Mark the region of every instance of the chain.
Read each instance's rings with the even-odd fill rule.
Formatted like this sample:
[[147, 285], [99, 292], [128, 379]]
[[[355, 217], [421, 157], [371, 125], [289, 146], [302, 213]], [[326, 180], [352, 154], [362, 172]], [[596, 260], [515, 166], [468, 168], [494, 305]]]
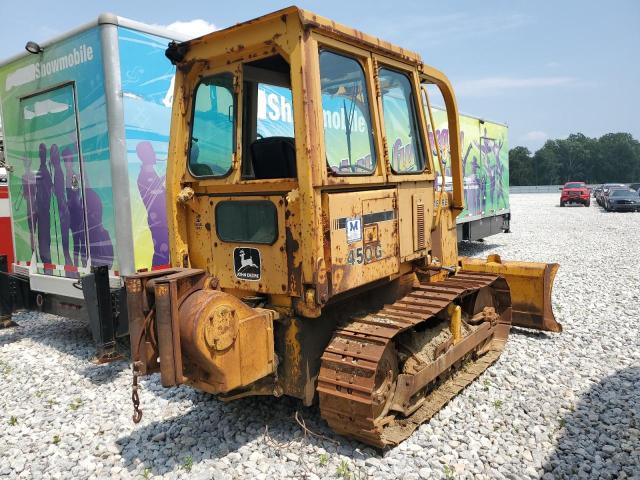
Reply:
[[133, 408], [134, 412], [132, 418], [134, 423], [139, 423], [142, 418], [142, 412], [139, 407], [140, 403], [138, 389], [138, 378], [140, 366], [142, 365], [140, 361], [135, 361], [132, 366], [133, 371], [132, 394], [131, 399], [132, 397]]
[[[134, 361], [132, 364], [133, 375], [132, 386], [132, 400], [134, 411], [132, 418], [134, 423], [139, 423], [142, 418], [142, 412], [139, 407], [140, 403], [138, 390], [139, 392], [138, 378], [140, 374], [140, 369], [144, 364], [140, 361]], [[151, 320], [154, 315], [156, 309], [152, 308], [147, 315], [135, 345], [137, 345], [136, 351], [137, 355], [134, 355], [134, 359], [139, 354], [141, 343], [150, 325]]]

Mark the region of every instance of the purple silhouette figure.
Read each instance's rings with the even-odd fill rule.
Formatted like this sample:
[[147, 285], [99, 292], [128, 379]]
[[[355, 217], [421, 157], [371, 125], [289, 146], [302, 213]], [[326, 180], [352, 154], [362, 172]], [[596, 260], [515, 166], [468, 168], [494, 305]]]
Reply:
[[165, 265], [169, 263], [169, 247], [165, 197], [166, 193], [165, 176], [159, 176], [154, 167], [157, 162], [156, 154], [150, 142], [142, 141], [136, 145], [136, 151], [142, 165], [137, 181], [139, 192], [147, 211], [147, 218], [152, 237], [154, 248], [154, 253], [152, 261], [153, 266]]
[[47, 149], [45, 143], [40, 143], [39, 148], [40, 166], [36, 174], [36, 202], [37, 228], [38, 248], [40, 259], [43, 263], [51, 263], [51, 234], [50, 229], [51, 225], [50, 212], [51, 196], [53, 184], [51, 176], [46, 164]]
[[63, 253], [65, 261], [65, 265], [73, 265], [72, 259], [69, 252], [69, 236], [70, 224], [69, 213], [65, 191], [65, 180], [60, 160], [60, 154], [58, 144], [52, 144], [50, 151], [50, 158], [53, 174], [53, 189], [57, 203], [62, 243]]
[[94, 266], [107, 265], [110, 269], [113, 264], [113, 246], [108, 232], [102, 224], [103, 210], [101, 199], [93, 189], [87, 188], [85, 191], [85, 197], [87, 212], [87, 218], [89, 239], [88, 244], [91, 261]]
[[27, 212], [27, 221], [29, 230], [31, 251], [35, 251], [35, 236], [37, 225], [37, 216], [35, 207], [36, 199], [36, 175], [31, 171], [32, 159], [27, 156], [23, 158], [24, 166], [24, 173], [22, 177], [22, 195], [25, 200]]
[[476, 156], [474, 156], [472, 160], [472, 176], [474, 183], [478, 186], [474, 193], [474, 199], [473, 203], [474, 209], [474, 214], [480, 214], [485, 211], [486, 203], [486, 175], [481, 168]]
[[74, 154], [70, 148], [64, 148], [62, 155], [66, 171], [65, 178], [66, 202], [69, 215], [69, 226], [73, 241], [73, 264], [77, 266], [79, 265], [86, 266], [86, 241], [84, 233], [84, 215], [83, 213], [79, 179], [73, 169]]
[[489, 189], [491, 201], [493, 205], [493, 197], [495, 190], [495, 172], [494, 168], [490, 163], [489, 153], [493, 151], [493, 146], [494, 140], [487, 137], [487, 131], [485, 127], [484, 132], [484, 136], [482, 137], [480, 142], [474, 142], [476, 146], [480, 151], [480, 158], [484, 168], [484, 172], [480, 178], [481, 182], [482, 194], [481, 198], [482, 202], [482, 211], [485, 211], [488, 200], [487, 197], [487, 180], [489, 180]]

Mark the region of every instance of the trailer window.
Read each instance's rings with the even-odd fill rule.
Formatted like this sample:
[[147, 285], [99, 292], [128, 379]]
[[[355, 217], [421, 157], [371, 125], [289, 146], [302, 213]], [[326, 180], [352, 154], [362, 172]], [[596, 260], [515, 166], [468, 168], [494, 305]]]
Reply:
[[334, 173], [346, 175], [363, 174], [370, 174], [375, 170], [376, 162], [371, 124], [371, 117], [364, 71], [359, 62], [352, 58], [328, 51], [322, 49], [320, 56], [321, 95], [322, 101], [324, 129], [324, 138], [327, 163]]
[[224, 73], [207, 78], [201, 81], [196, 90], [194, 101], [194, 109], [189, 160], [189, 169], [192, 174], [197, 177], [223, 176], [230, 171], [235, 146], [236, 102], [233, 86], [233, 75]]
[[271, 201], [223, 201], [217, 204], [215, 211], [217, 235], [221, 240], [226, 242], [272, 244], [276, 241], [278, 233], [276, 207]]
[[419, 132], [417, 112], [410, 80], [405, 74], [382, 67], [379, 71], [379, 79], [382, 96], [382, 100], [385, 132], [391, 167], [394, 173], [415, 173], [422, 172], [424, 168], [424, 153]]

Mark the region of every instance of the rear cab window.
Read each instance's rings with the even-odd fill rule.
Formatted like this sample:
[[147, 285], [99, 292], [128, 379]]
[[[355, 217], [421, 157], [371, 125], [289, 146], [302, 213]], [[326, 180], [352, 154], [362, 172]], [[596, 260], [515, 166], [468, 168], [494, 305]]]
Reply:
[[275, 206], [271, 201], [253, 200], [241, 201], [231, 200], [218, 203], [215, 210], [217, 236], [224, 242], [241, 243], [273, 244], [278, 239], [278, 230], [277, 211]]

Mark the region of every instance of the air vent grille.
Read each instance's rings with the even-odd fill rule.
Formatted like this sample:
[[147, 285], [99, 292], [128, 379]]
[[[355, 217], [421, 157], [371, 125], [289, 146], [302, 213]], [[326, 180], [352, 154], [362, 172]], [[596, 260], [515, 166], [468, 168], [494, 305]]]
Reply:
[[421, 250], [426, 248], [425, 229], [425, 210], [424, 203], [416, 203], [416, 212], [417, 246], [417, 250]]

